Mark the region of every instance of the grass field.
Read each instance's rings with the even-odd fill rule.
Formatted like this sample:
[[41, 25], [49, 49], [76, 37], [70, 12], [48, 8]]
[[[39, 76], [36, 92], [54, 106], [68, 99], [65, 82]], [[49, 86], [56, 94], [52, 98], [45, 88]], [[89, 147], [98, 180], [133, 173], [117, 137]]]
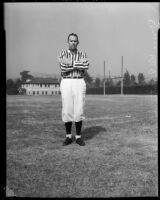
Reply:
[[[75, 143], [65, 147], [61, 145], [65, 137], [65, 131], [64, 126], [61, 120], [61, 101], [60, 96], [7, 96], [7, 189], [7, 196], [28, 197], [133, 197], [154, 196], [158, 196], [158, 149], [157, 96], [133, 95], [114, 95], [98, 96], [88, 95], [86, 98], [86, 105], [85, 109], [86, 119], [83, 124], [83, 137], [87, 146], [82, 147]], [[71, 132], [75, 135], [75, 127], [74, 125]]]

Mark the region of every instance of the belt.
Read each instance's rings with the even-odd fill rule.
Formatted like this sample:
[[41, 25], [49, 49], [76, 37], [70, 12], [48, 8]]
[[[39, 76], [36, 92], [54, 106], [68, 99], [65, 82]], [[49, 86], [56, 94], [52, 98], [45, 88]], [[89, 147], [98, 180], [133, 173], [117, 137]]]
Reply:
[[74, 76], [76, 77], [63, 77], [61, 78], [73, 79], [82, 79], [84, 77], [80, 77]]

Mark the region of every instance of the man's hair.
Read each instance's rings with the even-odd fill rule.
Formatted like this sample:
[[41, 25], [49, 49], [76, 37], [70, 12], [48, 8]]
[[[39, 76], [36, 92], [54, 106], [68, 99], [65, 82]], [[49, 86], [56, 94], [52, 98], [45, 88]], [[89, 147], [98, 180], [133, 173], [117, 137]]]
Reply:
[[74, 33], [72, 33], [68, 35], [68, 42], [70, 37], [71, 36], [75, 36], [77, 38], [78, 44], [79, 42], [78, 35]]

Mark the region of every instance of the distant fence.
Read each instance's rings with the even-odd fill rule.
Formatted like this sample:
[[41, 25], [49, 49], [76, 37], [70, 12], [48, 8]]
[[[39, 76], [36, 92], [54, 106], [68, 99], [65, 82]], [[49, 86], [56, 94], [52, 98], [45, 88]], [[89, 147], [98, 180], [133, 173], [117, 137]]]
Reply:
[[[157, 85], [138, 85], [134, 86], [124, 86], [123, 89], [123, 94], [157, 94]], [[105, 94], [121, 94], [121, 87], [119, 86], [106, 86], [105, 90]], [[98, 87], [100, 88], [87, 88], [86, 94], [103, 94], [104, 92], [104, 91], [103, 87]]]

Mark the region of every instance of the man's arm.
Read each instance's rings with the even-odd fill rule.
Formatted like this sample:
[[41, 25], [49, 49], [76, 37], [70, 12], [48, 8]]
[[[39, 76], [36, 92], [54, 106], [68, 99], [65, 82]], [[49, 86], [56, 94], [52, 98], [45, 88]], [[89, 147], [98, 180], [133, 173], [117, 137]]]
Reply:
[[68, 56], [68, 52], [64, 51], [63, 50], [60, 54], [59, 58], [59, 62], [60, 66], [62, 72], [66, 72], [74, 70], [73, 69], [73, 65], [71, 60]]
[[87, 70], [89, 67], [89, 61], [87, 56], [86, 53], [81, 53], [81, 55], [78, 61], [74, 61], [74, 68], [76, 68], [80, 70]]

